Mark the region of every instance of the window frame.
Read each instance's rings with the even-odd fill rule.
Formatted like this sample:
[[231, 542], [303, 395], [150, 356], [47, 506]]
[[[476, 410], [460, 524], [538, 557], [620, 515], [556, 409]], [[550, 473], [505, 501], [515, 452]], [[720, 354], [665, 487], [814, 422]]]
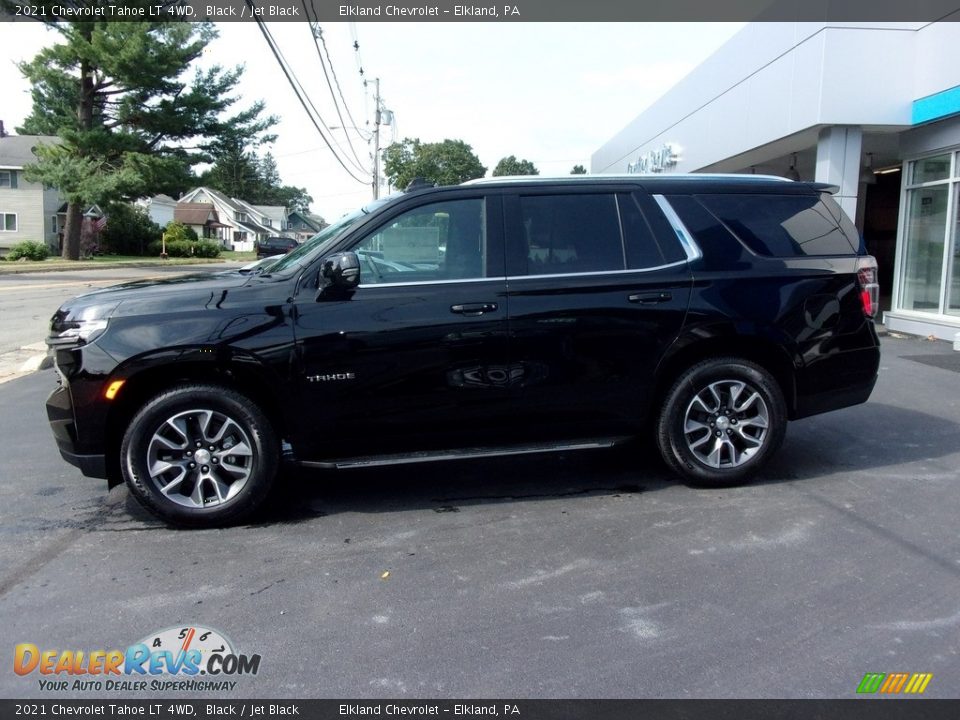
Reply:
[[[2, 169], [0, 172], [0, 189], [15, 189], [16, 185], [13, 176], [16, 171], [9, 169]], [[6, 177], [6, 183], [2, 182], [2, 178]]]
[[[0, 232], [7, 233], [15, 233], [19, 232], [19, 220], [18, 213], [12, 212], [0, 211]], [[7, 217], [14, 217], [14, 228], [11, 230], [6, 229], [7, 221]]]

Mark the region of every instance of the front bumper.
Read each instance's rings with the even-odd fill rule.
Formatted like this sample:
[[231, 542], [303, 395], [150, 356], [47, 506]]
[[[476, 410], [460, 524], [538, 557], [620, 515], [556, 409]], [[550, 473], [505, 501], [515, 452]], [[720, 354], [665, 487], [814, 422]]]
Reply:
[[90, 454], [78, 452], [76, 426], [71, 395], [68, 387], [60, 386], [51, 393], [46, 402], [47, 416], [60, 453], [64, 460], [80, 469], [84, 476], [107, 479], [105, 454]]

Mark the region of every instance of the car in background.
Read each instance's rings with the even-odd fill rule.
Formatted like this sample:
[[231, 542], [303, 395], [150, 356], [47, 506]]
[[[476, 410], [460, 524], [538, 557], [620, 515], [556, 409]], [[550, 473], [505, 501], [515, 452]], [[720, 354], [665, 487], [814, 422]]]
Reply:
[[298, 246], [298, 242], [292, 238], [278, 237], [269, 237], [255, 243], [255, 247], [257, 254], [257, 258], [260, 259], [272, 256], [283, 255], [293, 250]]

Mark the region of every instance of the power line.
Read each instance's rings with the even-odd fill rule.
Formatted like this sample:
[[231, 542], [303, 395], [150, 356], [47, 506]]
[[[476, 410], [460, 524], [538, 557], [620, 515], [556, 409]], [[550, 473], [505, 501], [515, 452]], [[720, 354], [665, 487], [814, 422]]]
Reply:
[[[319, 61], [337, 114], [351, 153], [358, 164], [362, 166], [363, 162], [356, 151], [351, 140], [349, 127], [342, 114], [331, 80], [331, 73], [335, 82], [336, 74], [334, 70], [332, 60], [329, 55], [319, 22], [318, 16], [314, 12], [314, 18], [309, 25], [313, 44]], [[340, 98], [352, 125], [356, 126], [351, 114], [341, 89]], [[306, 0], [301, 0], [306, 17], [310, 20], [311, 7]], [[318, 39], [322, 41], [327, 59], [325, 63]], [[337, 80], [337, 89], [340, 90], [339, 82]]]
[[[272, 53], [277, 61], [301, 105], [302, 105], [310, 120], [335, 158], [352, 179], [365, 185], [368, 180], [356, 176], [351, 168], [345, 163], [327, 137], [322, 128], [323, 118], [317, 110], [290, 68], [266, 25], [258, 15], [254, 12], [254, 18]], [[246, 0], [246, 4], [254, 11], [256, 7], [254, 0]], [[358, 166], [360, 173], [367, 174], [366, 170]]]

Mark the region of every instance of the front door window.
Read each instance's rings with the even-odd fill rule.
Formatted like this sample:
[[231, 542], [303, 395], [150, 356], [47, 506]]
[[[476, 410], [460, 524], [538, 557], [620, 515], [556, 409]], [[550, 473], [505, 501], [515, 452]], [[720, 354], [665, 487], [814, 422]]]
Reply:
[[478, 198], [434, 203], [405, 212], [360, 242], [354, 249], [361, 262], [361, 285], [392, 283], [411, 283], [482, 278], [488, 276], [486, 264], [486, 217], [484, 201]]

